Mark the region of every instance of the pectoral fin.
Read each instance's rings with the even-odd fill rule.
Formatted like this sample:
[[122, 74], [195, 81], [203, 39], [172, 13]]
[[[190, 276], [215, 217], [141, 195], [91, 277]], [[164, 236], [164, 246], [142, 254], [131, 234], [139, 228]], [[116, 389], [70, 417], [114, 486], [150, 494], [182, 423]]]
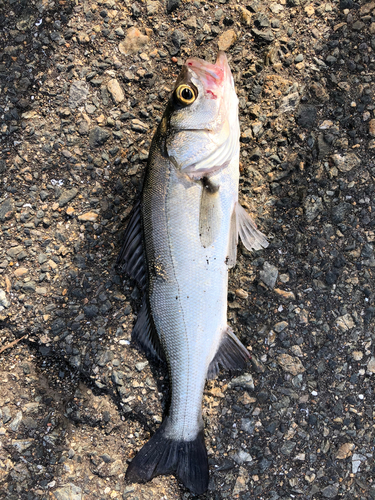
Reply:
[[269, 244], [264, 234], [259, 231], [254, 221], [242, 206], [237, 201], [236, 203], [231, 218], [231, 222], [229, 242], [227, 262], [228, 267], [233, 267], [236, 262], [237, 254], [238, 234], [240, 237], [242, 242], [247, 249], [248, 250], [258, 250], [267, 247]]
[[203, 186], [200, 205], [199, 228], [200, 238], [202, 246], [206, 248], [211, 245], [219, 233], [221, 222], [221, 210], [218, 190], [219, 192], [219, 187], [212, 183], [207, 177], [203, 177], [201, 181]]
[[237, 258], [238, 233], [238, 221], [237, 217], [236, 210], [234, 209], [231, 216], [230, 230], [229, 239], [228, 250], [228, 254], [226, 262], [229, 268], [231, 268], [235, 266]]
[[259, 231], [254, 221], [242, 206], [237, 202], [235, 210], [236, 210], [238, 225], [238, 229], [241, 240], [245, 247], [249, 250], [259, 250], [263, 248], [266, 248], [269, 244], [264, 234]]

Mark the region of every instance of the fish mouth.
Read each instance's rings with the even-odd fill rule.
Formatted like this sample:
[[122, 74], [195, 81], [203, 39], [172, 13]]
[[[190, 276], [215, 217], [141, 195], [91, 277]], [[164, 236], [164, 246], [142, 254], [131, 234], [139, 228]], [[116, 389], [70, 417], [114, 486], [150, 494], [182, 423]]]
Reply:
[[186, 67], [194, 71], [202, 82], [208, 94], [211, 94], [211, 98], [217, 99], [217, 92], [218, 88], [222, 87], [227, 78], [231, 73], [225, 52], [219, 51], [216, 62], [213, 64], [201, 59], [195, 58], [188, 59], [185, 63]]

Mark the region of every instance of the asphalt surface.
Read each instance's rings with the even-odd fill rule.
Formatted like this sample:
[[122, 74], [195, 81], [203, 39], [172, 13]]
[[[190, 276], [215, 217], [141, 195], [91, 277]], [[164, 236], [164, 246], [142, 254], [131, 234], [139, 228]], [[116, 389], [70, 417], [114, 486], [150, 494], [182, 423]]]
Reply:
[[375, 2], [274, 2], [138, 2], [25, 2], [0, 0], [0, 329], [0, 497], [10, 499], [188, 499], [193, 497], [172, 476], [156, 478], [143, 486], [124, 482], [127, 464], [160, 424], [168, 406], [168, 378], [165, 367], [150, 363], [131, 341], [131, 331], [140, 306], [140, 293], [134, 283], [114, 268], [131, 208], [139, 195], [151, 139], [183, 60], [193, 55], [213, 61], [219, 47], [227, 51], [240, 102], [241, 142], [240, 199], [271, 243], [268, 249], [251, 254], [240, 246], [237, 266], [231, 271], [228, 299], [228, 321], [255, 359], [243, 374], [221, 374], [205, 388], [203, 411], [211, 477], [206, 499], [375, 499], [374, 345], [375, 137], [374, 90], [375, 60]]

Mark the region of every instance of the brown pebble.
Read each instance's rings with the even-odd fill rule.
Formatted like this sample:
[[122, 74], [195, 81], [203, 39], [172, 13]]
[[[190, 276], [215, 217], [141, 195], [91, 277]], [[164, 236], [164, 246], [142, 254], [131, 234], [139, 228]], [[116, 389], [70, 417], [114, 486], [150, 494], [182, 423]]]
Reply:
[[245, 290], [241, 289], [237, 289], [235, 292], [236, 296], [242, 299], [246, 299], [248, 298], [248, 294]]
[[84, 214], [78, 216], [78, 220], [83, 221], [92, 221], [92, 222], [96, 220], [98, 216], [98, 214], [94, 212], [88, 212]]
[[23, 267], [21, 267], [19, 268], [14, 270], [14, 273], [16, 277], [20, 277], [28, 273], [28, 269]]
[[294, 293], [290, 291], [285, 291], [278, 288], [275, 288], [274, 291], [279, 297], [284, 299], [287, 300], [295, 300], [295, 298], [296, 298]]
[[371, 137], [375, 137], [375, 119], [373, 119], [369, 121], [369, 134]]
[[236, 42], [237, 38], [237, 36], [234, 30], [230, 29], [220, 35], [218, 42], [218, 44], [219, 50], [226, 51]]

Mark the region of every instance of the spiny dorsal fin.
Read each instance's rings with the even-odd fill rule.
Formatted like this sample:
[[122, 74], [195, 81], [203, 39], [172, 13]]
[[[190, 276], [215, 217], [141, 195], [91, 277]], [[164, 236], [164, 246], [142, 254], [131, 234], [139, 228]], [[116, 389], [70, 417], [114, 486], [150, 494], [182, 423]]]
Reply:
[[131, 278], [135, 279], [141, 288], [145, 291], [147, 282], [146, 275], [146, 264], [144, 256], [143, 239], [141, 219], [141, 205], [140, 201], [137, 201], [130, 215], [130, 219], [124, 234], [124, 242], [116, 263], [122, 273], [127, 273]]

